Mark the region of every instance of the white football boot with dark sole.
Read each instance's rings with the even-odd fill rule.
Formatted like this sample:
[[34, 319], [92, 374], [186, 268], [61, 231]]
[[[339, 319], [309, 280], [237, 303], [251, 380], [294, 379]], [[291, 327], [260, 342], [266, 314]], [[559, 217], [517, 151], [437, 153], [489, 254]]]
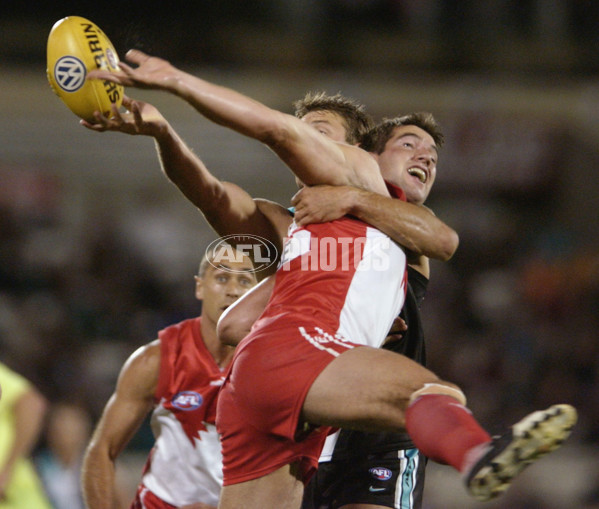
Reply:
[[533, 412], [510, 428], [506, 433], [493, 439], [481, 456], [464, 475], [467, 490], [476, 500], [484, 501], [492, 499], [498, 496], [506, 490], [513, 479], [529, 465], [546, 454], [559, 448], [564, 441], [568, 438], [573, 427], [577, 420], [577, 413], [575, 408], [566, 404], [557, 404], [545, 410]]

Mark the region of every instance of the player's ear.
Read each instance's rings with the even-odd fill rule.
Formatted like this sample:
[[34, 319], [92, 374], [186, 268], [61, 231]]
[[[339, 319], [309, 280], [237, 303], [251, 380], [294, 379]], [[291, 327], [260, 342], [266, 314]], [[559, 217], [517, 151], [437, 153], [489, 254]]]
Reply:
[[195, 288], [195, 295], [198, 300], [202, 300], [203, 298], [203, 279], [200, 277], [196, 275], [194, 278], [196, 283]]

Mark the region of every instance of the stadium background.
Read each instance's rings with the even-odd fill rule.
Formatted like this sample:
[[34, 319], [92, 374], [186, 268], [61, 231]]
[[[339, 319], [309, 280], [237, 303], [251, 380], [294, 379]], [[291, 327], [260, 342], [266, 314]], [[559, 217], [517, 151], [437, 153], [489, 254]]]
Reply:
[[[599, 508], [599, 339], [599, 229], [597, 215], [599, 144], [599, 3], [588, 0], [265, 0], [261, 2], [223, 0], [190, 2], [94, 4], [83, 2], [39, 3], [28, 9], [20, 2], [5, 2], [0, 13], [0, 57], [2, 73], [0, 136], [0, 359], [33, 380], [50, 400], [75, 399], [96, 419], [114, 386], [119, 367], [134, 348], [155, 337], [158, 328], [199, 311], [191, 280], [203, 249], [214, 237], [201, 216], [161, 174], [151, 139], [87, 131], [51, 91], [45, 77], [45, 43], [53, 23], [68, 14], [87, 17], [103, 28], [121, 56], [132, 46], [170, 60], [193, 73], [241, 91], [277, 109], [291, 111], [291, 102], [309, 90], [338, 91], [363, 101], [377, 118], [423, 109], [435, 113], [447, 135], [429, 205], [461, 235], [459, 251], [448, 264], [433, 263], [430, 289], [423, 310], [431, 367], [463, 387], [476, 414], [494, 432], [533, 409], [561, 400], [579, 407], [581, 421], [565, 449], [526, 472], [509, 497], [485, 508]], [[264, 147], [206, 121], [178, 99], [147, 91], [128, 91], [132, 97], [153, 101], [218, 176], [238, 183], [255, 195], [285, 203], [295, 191], [289, 171]], [[429, 467], [426, 509], [479, 508], [466, 498], [450, 468]], [[135, 481], [151, 438], [146, 426], [127, 450], [122, 475]]]

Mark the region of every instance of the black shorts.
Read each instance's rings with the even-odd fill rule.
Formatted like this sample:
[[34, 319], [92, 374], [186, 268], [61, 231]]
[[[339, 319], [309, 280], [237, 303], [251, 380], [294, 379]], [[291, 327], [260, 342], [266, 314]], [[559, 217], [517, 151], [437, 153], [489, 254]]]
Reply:
[[369, 504], [398, 509], [420, 509], [422, 505], [426, 459], [416, 448], [369, 455], [363, 459], [342, 461], [338, 460], [320, 463], [318, 470], [306, 488], [302, 509], [335, 509], [351, 503]]

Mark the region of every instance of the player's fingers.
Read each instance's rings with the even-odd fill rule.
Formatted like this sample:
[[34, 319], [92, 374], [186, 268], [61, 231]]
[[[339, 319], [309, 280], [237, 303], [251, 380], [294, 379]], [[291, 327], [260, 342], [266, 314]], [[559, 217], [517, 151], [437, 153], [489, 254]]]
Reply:
[[120, 113], [119, 108], [115, 103], [112, 103], [111, 106], [111, 111], [113, 115], [113, 117], [117, 117], [118, 118], [122, 121], [122, 118]]
[[127, 51], [125, 57], [127, 61], [140, 65], [151, 57], [140, 50], [132, 49]]
[[135, 101], [131, 104], [131, 110], [134, 116], [135, 124], [139, 126], [143, 123], [143, 120], [139, 103]]
[[301, 196], [303, 188], [302, 188], [294, 194], [294, 195], [291, 199], [291, 204], [295, 206], [298, 204], [301, 198]]
[[124, 122], [124, 120], [119, 109], [116, 104], [113, 103], [111, 106], [111, 111], [112, 115], [111, 115], [110, 119], [106, 118], [106, 122], [108, 123], [110, 122], [114, 125], [122, 125]]
[[[121, 72], [127, 75], [130, 75], [134, 70], [134, 68], [122, 61], [120, 61], [118, 66]], [[115, 72], [116, 75], [119, 72]]]
[[299, 221], [296, 218], [295, 222], [300, 226], [305, 226], [311, 224], [319, 223], [323, 222], [323, 221], [322, 217], [317, 216], [317, 215], [306, 212], [305, 212], [301, 214]]
[[303, 225], [303, 222], [305, 218], [305, 213], [300, 209], [296, 208], [294, 214], [294, 222], [298, 225]]
[[86, 77], [86, 80], [94, 80], [92, 79], [105, 80], [110, 81], [119, 84], [124, 84], [124, 76], [109, 71], [97, 69], [98, 70], [90, 70]]
[[406, 322], [399, 316], [395, 318], [391, 328], [389, 332], [389, 334], [397, 333], [405, 331], [408, 328]]
[[105, 125], [108, 123], [109, 119], [102, 114], [101, 112], [96, 110], [93, 115], [93, 117], [96, 123], [96, 125]]
[[103, 77], [106, 73], [107, 72], [99, 69], [95, 69], [90, 71], [89, 71], [86, 76], [86, 80], [99, 79], [103, 79]]
[[101, 132], [106, 131], [106, 129], [103, 125], [99, 124], [93, 124], [85, 120], [81, 119], [79, 123], [88, 129], [95, 131]]

